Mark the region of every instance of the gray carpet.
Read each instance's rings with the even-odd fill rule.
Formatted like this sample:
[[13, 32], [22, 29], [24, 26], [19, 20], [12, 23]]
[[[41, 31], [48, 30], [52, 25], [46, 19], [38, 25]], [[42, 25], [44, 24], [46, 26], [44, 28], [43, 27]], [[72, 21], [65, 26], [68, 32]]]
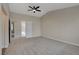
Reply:
[[35, 38], [30, 38], [28, 39], [24, 38], [20, 38], [15, 40], [11, 42], [8, 48], [6, 49], [5, 54], [6, 55], [78, 55], [79, 53], [79, 47], [64, 43], [60, 42], [50, 39], [49, 39], [42, 37], [37, 37]]

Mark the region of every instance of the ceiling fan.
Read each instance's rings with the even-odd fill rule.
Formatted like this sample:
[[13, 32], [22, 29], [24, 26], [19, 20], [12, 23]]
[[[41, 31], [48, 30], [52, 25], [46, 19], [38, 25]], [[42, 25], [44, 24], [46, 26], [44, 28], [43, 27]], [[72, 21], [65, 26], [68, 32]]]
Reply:
[[42, 11], [38, 9], [40, 6], [35, 7], [37, 6], [27, 6], [31, 9], [27, 11], [33, 11], [34, 14], [36, 11], [40, 12]]

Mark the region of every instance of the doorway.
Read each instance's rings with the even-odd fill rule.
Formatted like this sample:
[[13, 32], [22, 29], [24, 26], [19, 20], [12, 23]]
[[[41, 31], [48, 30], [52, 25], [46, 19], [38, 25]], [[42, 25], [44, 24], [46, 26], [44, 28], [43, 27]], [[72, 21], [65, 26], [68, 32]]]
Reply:
[[26, 21], [22, 21], [21, 24], [21, 35], [22, 37], [26, 37], [27, 38], [32, 37], [32, 22], [31, 21], [27, 21], [26, 23]]

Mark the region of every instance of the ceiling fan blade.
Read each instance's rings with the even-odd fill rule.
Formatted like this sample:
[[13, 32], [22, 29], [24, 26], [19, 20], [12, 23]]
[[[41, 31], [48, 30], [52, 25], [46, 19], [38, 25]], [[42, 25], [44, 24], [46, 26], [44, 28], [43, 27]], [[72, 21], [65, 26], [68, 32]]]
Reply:
[[38, 6], [34, 9], [37, 9], [41, 6]]
[[40, 12], [42, 11], [40, 10], [35, 10]]
[[32, 10], [27, 10], [30, 11], [34, 11]]
[[35, 6], [33, 6], [33, 9], [35, 9]]
[[33, 9], [33, 7], [29, 6], [29, 8]]

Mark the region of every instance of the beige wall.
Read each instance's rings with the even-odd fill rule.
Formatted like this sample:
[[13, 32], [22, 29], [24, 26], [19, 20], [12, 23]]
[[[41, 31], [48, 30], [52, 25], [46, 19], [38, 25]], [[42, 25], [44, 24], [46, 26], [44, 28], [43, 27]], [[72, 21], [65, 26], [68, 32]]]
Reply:
[[[2, 53], [2, 48], [8, 47], [9, 42], [8, 41], [8, 24], [9, 16], [8, 7], [7, 9], [8, 5], [6, 4], [0, 4], [0, 56]], [[6, 6], [6, 7], [5, 8], [5, 6]]]
[[9, 11], [8, 4], [1, 4], [0, 7], [1, 5], [0, 9], [1, 7], [0, 12], [0, 16], [2, 17], [3, 29], [3, 38], [2, 40], [3, 46], [1, 47], [5, 48], [3, 47], [8, 47], [9, 41], [8, 42], [9, 39], [8, 32], [9, 34], [8, 29], [8, 25], [9, 15]]
[[13, 13], [11, 13], [11, 19], [10, 17], [11, 21], [14, 21], [15, 33], [15, 37], [21, 37], [21, 21], [25, 21], [26, 22], [31, 21], [32, 23], [32, 37], [36, 37], [41, 35], [40, 24], [40, 19], [39, 18], [30, 16], [24, 15]]
[[4, 47], [8, 47], [9, 43], [9, 26], [8, 28], [9, 24], [9, 17], [10, 11], [9, 13], [9, 8], [8, 4], [3, 4], [2, 8], [3, 6], [2, 10], [5, 16], [3, 17], [4, 19], [4, 37], [5, 35], [4, 42]]
[[4, 46], [4, 28], [3, 19], [0, 15], [0, 48], [3, 48]]
[[42, 25], [42, 35], [49, 38], [64, 42], [72, 44], [77, 45], [79, 46], [79, 6], [75, 6], [77, 7], [72, 7], [59, 10], [58, 10], [51, 12], [48, 13], [44, 16], [43, 16], [41, 20], [42, 24], [41, 27]]
[[0, 6], [0, 55], [2, 55], [2, 49], [4, 46], [3, 45], [4, 37], [3, 26], [3, 13], [1, 9], [1, 3]]
[[0, 55], [2, 55], [2, 49], [0, 47]]

